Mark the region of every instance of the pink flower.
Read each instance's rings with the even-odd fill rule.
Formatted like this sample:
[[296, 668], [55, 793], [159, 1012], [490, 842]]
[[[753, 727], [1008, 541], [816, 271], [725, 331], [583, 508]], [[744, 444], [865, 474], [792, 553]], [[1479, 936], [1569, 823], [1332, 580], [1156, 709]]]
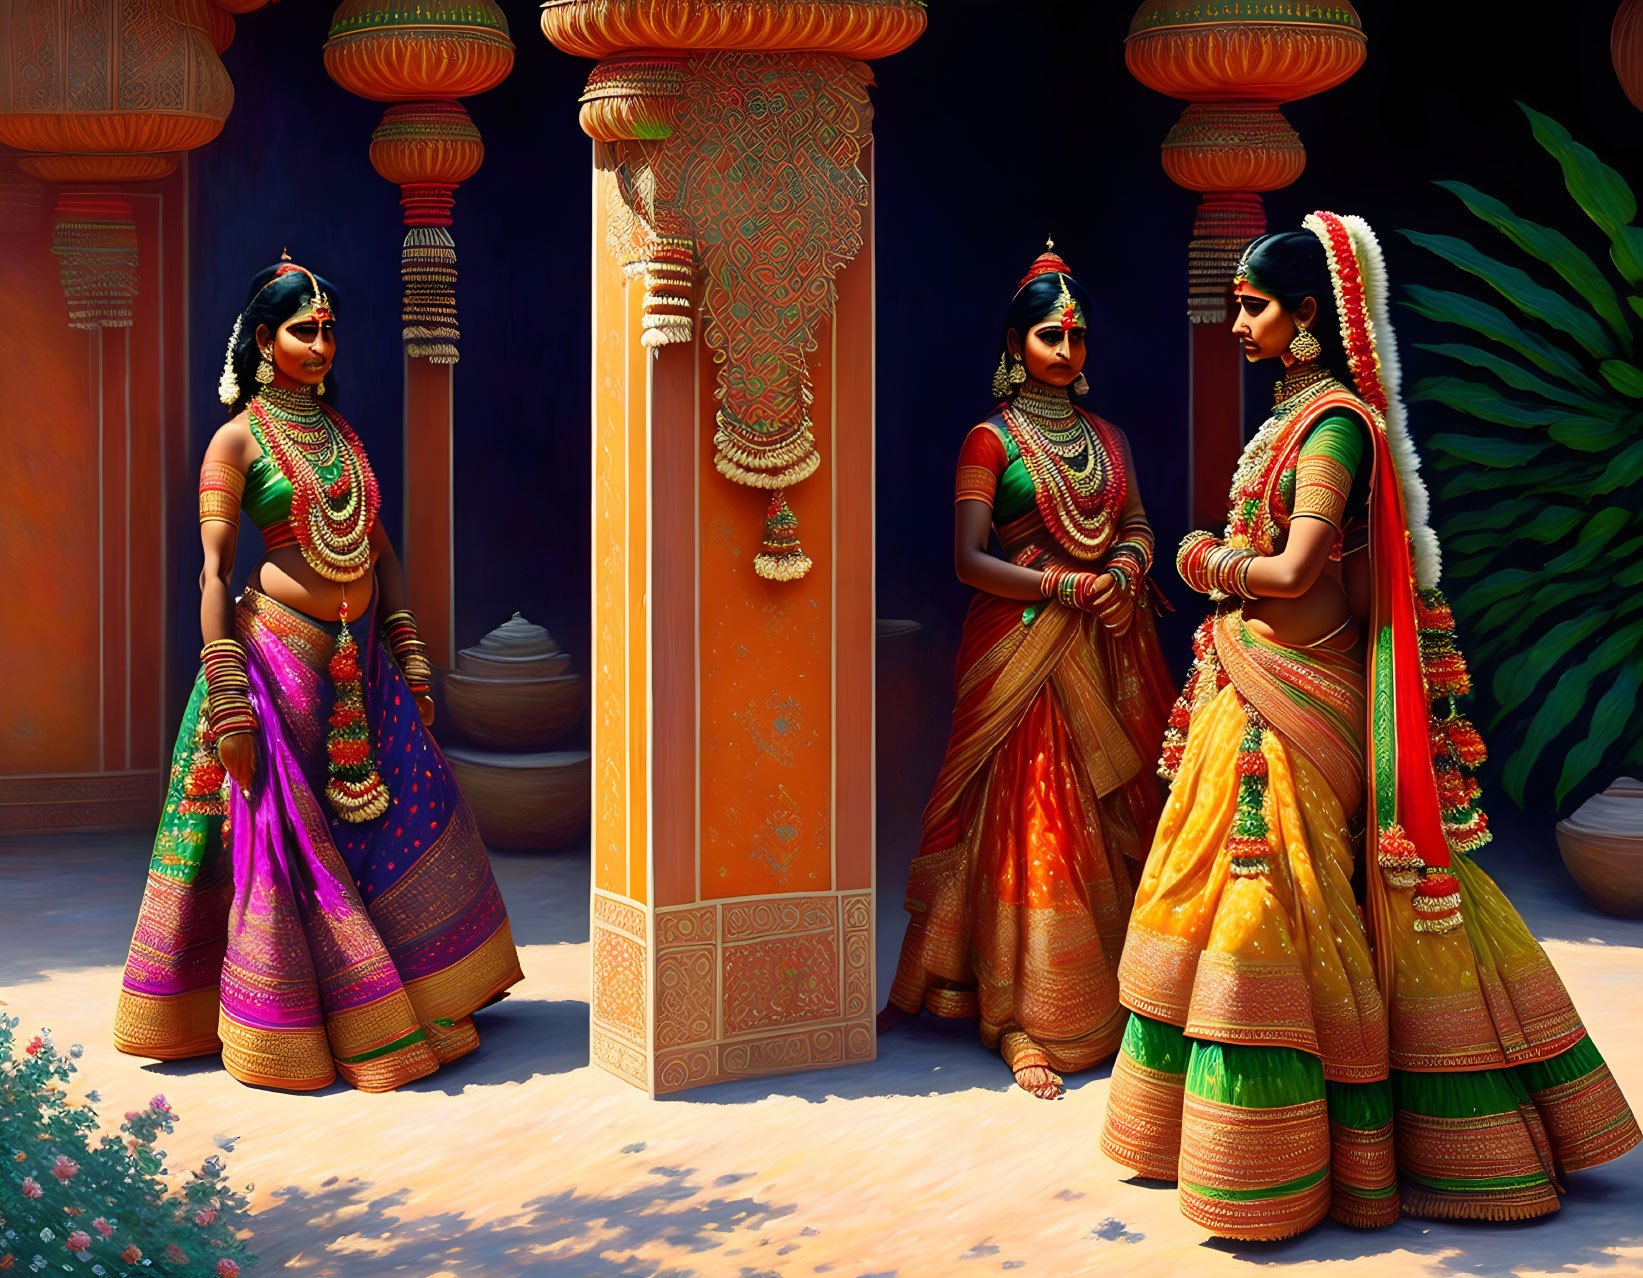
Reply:
[[195, 1215], [194, 1219], [196, 1224], [203, 1227], [208, 1226], [215, 1220], [217, 1214], [214, 1209], [203, 1209]]
[[172, 1111], [170, 1106], [163, 1094], [158, 1094], [151, 1099], [150, 1104], [151, 1108], [161, 1113], [170, 1114]]
[[137, 1264], [142, 1258], [142, 1253], [139, 1248], [134, 1245], [129, 1245], [121, 1252], [120, 1257], [123, 1262], [129, 1265]]
[[25, 1196], [31, 1199], [36, 1199], [42, 1197], [43, 1191], [41, 1187], [31, 1176], [22, 1180], [21, 1189]]
[[105, 1218], [99, 1217], [92, 1222], [92, 1227], [105, 1238], [111, 1237], [114, 1231], [112, 1226], [109, 1225]]
[[68, 1238], [65, 1244], [68, 1250], [77, 1254], [90, 1249], [92, 1239], [84, 1232], [76, 1230]]
[[36, 1054], [41, 1051], [44, 1045], [42, 1037], [36, 1034], [25, 1047], [26, 1054], [31, 1056]]
[[53, 1175], [62, 1182], [66, 1182], [74, 1176], [80, 1169], [78, 1164], [71, 1159], [64, 1155], [58, 1155], [51, 1170]]
[[168, 1244], [166, 1252], [166, 1259], [171, 1262], [177, 1264], [182, 1264], [187, 1263], [188, 1258], [185, 1252], [174, 1243]]
[[230, 1258], [222, 1258], [217, 1264], [216, 1271], [220, 1278], [237, 1278], [241, 1268]]

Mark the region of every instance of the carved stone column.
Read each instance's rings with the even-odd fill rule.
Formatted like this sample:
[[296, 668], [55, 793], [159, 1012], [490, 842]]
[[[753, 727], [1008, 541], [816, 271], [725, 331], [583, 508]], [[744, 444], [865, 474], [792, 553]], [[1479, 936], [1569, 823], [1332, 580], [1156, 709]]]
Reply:
[[738, 1077], [841, 1064], [873, 1057], [873, 351], [870, 72], [861, 59], [898, 52], [923, 32], [924, 8], [911, 0], [858, 2], [549, 0], [542, 29], [565, 52], [598, 59], [582, 103], [582, 125], [595, 140], [592, 196], [594, 725], [592, 1058], [652, 1093]]

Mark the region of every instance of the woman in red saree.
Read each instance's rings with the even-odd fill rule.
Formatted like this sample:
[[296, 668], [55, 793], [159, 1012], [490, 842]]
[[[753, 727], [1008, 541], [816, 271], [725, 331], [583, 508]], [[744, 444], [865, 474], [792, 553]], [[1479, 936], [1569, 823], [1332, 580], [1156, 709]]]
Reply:
[[1380, 245], [1362, 220], [1320, 211], [1299, 232], [1267, 236], [1249, 246], [1235, 281], [1236, 334], [1250, 359], [1283, 358], [1273, 415], [1249, 443], [1232, 479], [1226, 535], [1189, 534], [1177, 559], [1183, 579], [1217, 603], [1196, 641], [1197, 664], [1172, 718], [1161, 770], [1174, 782], [1139, 886], [1118, 980], [1129, 1018], [1100, 1143], [1109, 1157], [1147, 1176], [1178, 1181], [1182, 1213], [1218, 1236], [1268, 1240], [1296, 1234], [1328, 1216], [1362, 1228], [1394, 1223], [1401, 1211], [1430, 1218], [1505, 1220], [1556, 1212], [1563, 1176], [1620, 1156], [1639, 1142], [1639, 1128], [1550, 962], [1499, 887], [1470, 858], [1490, 837], [1470, 769], [1483, 761], [1483, 743], [1453, 702], [1468, 686], [1449, 607], [1437, 587], [1441, 559], [1403, 410]]
[[[1060, 1072], [1087, 1068], [1116, 1052], [1123, 1027], [1115, 971], [1133, 895], [1129, 859], [1143, 857], [1162, 801], [1150, 768], [1173, 693], [1154, 630], [1147, 576], [1154, 546], [1123, 434], [1070, 402], [1069, 390], [1082, 393], [1087, 301], [1060, 258], [1046, 251], [1023, 279], [1009, 310], [994, 390], [1001, 402], [995, 415], [971, 431], [960, 454], [956, 486], [955, 559], [959, 578], [978, 589], [963, 626], [952, 736], [923, 819], [920, 847], [910, 869], [906, 905], [911, 917], [881, 1029], [922, 1010], [949, 1017], [979, 1016], [983, 1042], [999, 1050], [1021, 1086], [1041, 1098], [1060, 1094]], [[988, 553], [989, 531], [996, 531], [1006, 559]]]

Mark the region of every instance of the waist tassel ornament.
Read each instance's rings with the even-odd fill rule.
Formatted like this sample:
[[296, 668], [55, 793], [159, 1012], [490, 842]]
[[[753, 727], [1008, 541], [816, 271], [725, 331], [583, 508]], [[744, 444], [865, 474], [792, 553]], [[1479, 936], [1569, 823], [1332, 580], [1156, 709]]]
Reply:
[[341, 626], [335, 651], [328, 665], [335, 692], [327, 745], [329, 778], [324, 794], [339, 818], [354, 823], [363, 823], [381, 817], [389, 806], [389, 796], [375, 760], [366, 717], [358, 648], [348, 627], [348, 606], [344, 599], [339, 616]]

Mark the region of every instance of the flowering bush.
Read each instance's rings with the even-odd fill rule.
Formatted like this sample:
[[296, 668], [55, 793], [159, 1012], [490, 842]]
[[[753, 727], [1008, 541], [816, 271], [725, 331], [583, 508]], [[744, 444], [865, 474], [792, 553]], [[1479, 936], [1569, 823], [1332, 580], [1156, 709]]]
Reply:
[[233, 1278], [256, 1261], [239, 1238], [246, 1230], [246, 1198], [228, 1186], [222, 1159], [214, 1154], [178, 1188], [166, 1182], [165, 1151], [154, 1147], [160, 1134], [174, 1132], [176, 1115], [163, 1095], [155, 1096], [144, 1110], [127, 1112], [117, 1135], [100, 1130], [94, 1110], [68, 1101], [65, 1086], [74, 1075], [79, 1046], [59, 1054], [47, 1033], [35, 1036], [13, 1055], [18, 1020], [0, 1015], [0, 1268], [22, 1275], [66, 1272], [88, 1278], [132, 1278], [164, 1275], [176, 1278]]

